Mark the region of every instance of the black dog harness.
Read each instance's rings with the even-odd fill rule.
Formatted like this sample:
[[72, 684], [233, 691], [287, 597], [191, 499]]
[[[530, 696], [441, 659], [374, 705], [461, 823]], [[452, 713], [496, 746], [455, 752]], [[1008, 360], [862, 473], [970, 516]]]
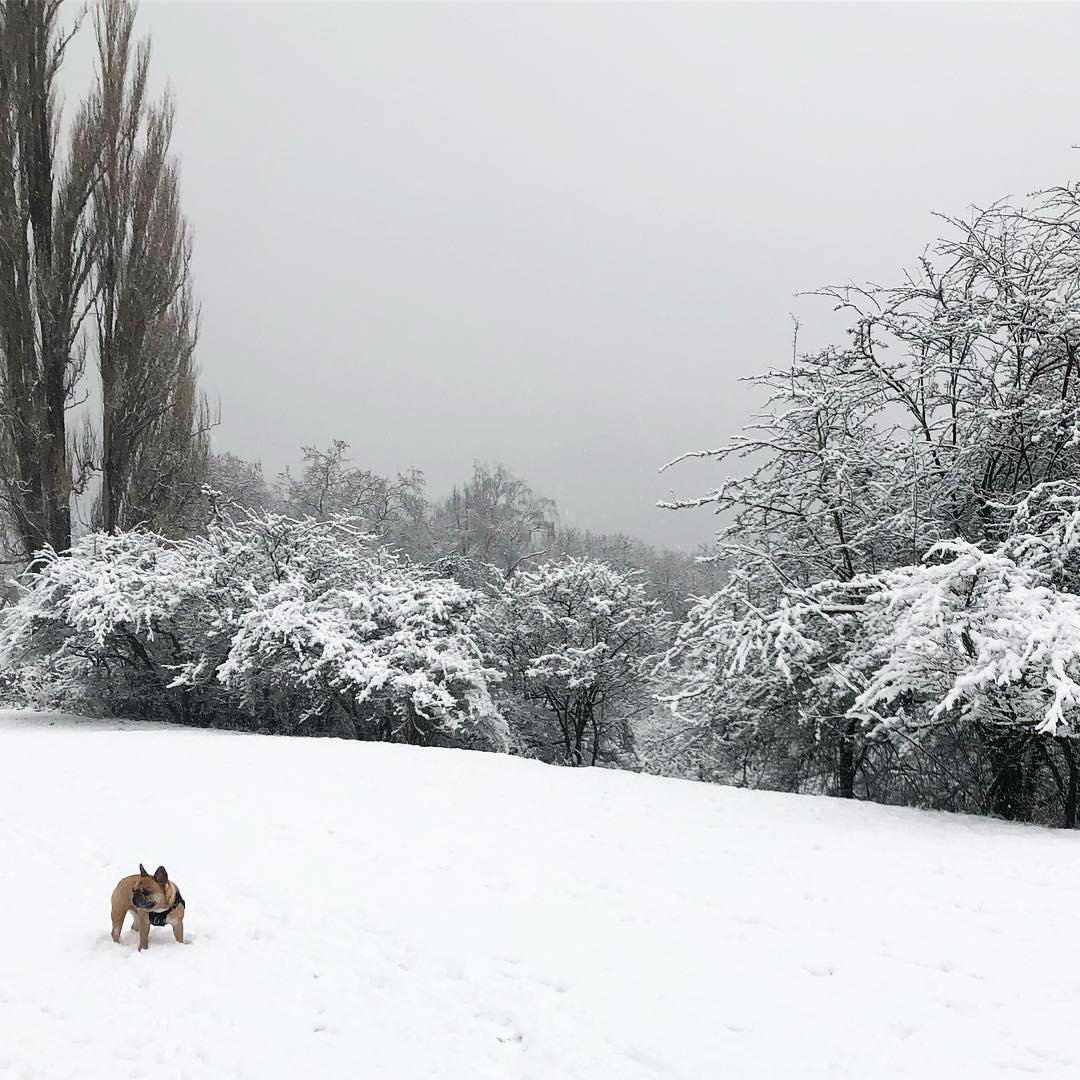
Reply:
[[179, 906], [186, 908], [186, 904], [179, 890], [177, 888], [176, 897], [172, 905], [167, 909], [163, 911], [147, 911], [149, 919], [151, 925], [158, 926], [164, 926], [168, 915]]

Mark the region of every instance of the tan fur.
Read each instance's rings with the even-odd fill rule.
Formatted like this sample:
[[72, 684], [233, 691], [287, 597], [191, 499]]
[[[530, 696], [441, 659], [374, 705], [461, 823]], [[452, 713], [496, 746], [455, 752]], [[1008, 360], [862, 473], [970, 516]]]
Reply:
[[[176, 899], [178, 889], [174, 882], [168, 880], [164, 867], [159, 867], [155, 875], [148, 874], [140, 863], [140, 873], [120, 879], [112, 894], [111, 901], [112, 937], [114, 942], [119, 943], [125, 917], [129, 912], [133, 915], [132, 929], [137, 931], [139, 936], [139, 952], [148, 948], [150, 924], [148, 910], [163, 911], [168, 909]], [[167, 916], [166, 921], [171, 927], [177, 942], [184, 943], [183, 924], [185, 906], [181, 903]], [[150, 908], [137, 907], [134, 902], [135, 890], [140, 890], [151, 904]]]

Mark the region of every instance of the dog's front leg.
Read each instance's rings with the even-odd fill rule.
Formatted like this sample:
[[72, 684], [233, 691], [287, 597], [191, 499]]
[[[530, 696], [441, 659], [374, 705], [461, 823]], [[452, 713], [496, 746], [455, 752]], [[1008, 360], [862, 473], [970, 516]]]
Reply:
[[137, 928], [139, 935], [139, 951], [148, 949], [150, 924], [148, 915], [145, 911], [141, 910], [136, 913]]
[[184, 943], [183, 920], [183, 916], [171, 918], [170, 922], [177, 942], [182, 944]]
[[120, 943], [120, 936], [122, 932], [123, 922], [127, 914], [128, 908], [123, 896], [114, 894], [111, 905], [112, 941]]

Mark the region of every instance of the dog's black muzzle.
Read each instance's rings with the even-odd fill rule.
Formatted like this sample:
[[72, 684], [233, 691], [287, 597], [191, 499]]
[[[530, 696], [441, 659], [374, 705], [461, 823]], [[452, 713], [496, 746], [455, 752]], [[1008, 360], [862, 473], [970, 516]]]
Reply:
[[135, 908], [144, 909], [150, 909], [154, 907], [154, 902], [150, 894], [145, 890], [137, 888], [133, 890], [132, 903]]

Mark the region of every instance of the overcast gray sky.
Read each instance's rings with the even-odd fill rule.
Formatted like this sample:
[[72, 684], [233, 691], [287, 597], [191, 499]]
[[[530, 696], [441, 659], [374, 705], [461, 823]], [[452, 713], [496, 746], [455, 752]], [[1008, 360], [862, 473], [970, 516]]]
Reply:
[[[297, 458], [299, 445], [347, 438], [357, 462], [383, 472], [419, 466], [435, 495], [468, 476], [473, 459], [502, 460], [558, 503], [573, 524], [690, 548], [712, 536], [709, 511], [666, 513], [653, 506], [673, 489], [695, 495], [720, 479], [715, 466], [695, 463], [658, 477], [656, 467], [685, 450], [720, 444], [738, 430], [755, 401], [738, 379], [788, 355], [793, 310], [813, 341], [837, 326], [824, 301], [792, 298], [795, 291], [846, 279], [884, 279], [915, 258], [936, 230], [929, 210], [948, 210], [1069, 180], [1080, 165], [1079, 7], [1068, 5], [736, 5], [196, 4], [144, 2], [138, 22], [153, 35], [155, 73], [176, 91], [185, 206], [195, 228], [197, 286], [204, 310], [200, 356], [205, 386], [222, 400], [217, 446], [263, 462], [269, 476]], [[88, 53], [81, 46], [71, 68], [72, 90]]]

